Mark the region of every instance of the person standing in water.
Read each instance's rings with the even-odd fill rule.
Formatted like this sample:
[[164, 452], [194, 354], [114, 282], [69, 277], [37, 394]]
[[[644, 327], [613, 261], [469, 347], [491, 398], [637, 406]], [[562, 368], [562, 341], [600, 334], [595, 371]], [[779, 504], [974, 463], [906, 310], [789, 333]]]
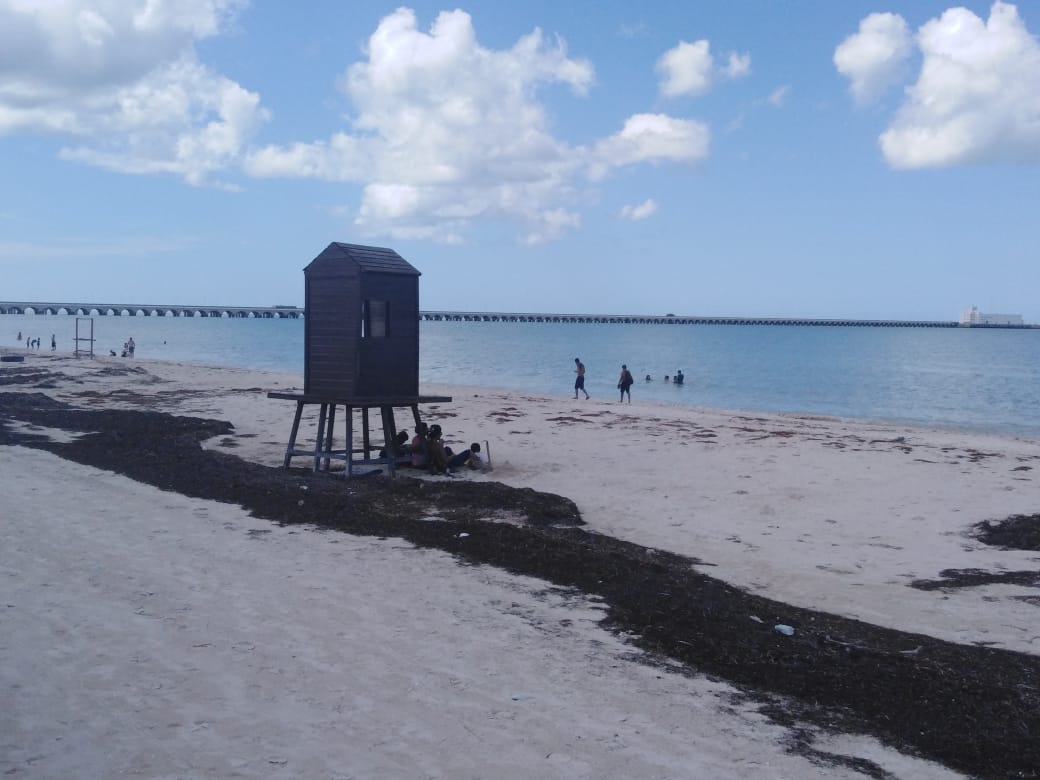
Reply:
[[620, 398], [619, 402], [623, 402], [627, 393], [628, 396], [628, 402], [631, 403], [630, 389], [634, 381], [632, 374], [627, 368], [627, 365], [623, 364], [621, 370], [617, 387], [620, 391]]
[[577, 356], [574, 360], [576, 367], [575, 369], [576, 377], [574, 385], [574, 398], [577, 400], [579, 391], [584, 392], [586, 400], [590, 397], [585, 387], [585, 376], [586, 370], [584, 365]]

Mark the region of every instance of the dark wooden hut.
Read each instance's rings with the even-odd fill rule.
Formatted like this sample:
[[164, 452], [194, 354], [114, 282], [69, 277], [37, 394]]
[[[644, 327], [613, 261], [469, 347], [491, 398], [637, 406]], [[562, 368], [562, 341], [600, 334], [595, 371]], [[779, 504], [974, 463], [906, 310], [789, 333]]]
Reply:
[[392, 249], [333, 242], [305, 268], [305, 394], [340, 399], [405, 399], [418, 398], [419, 351], [419, 332], [418, 271]]

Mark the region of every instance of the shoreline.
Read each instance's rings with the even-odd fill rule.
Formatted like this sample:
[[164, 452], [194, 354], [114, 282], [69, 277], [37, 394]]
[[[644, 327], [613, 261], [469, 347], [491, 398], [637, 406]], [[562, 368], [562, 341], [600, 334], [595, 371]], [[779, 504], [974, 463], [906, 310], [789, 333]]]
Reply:
[[[920, 674], [935, 665], [938, 653], [992, 652], [982, 670], [1014, 655], [978, 649], [982, 644], [1040, 656], [1035, 629], [1037, 583], [1008, 581], [967, 587], [943, 574], [951, 569], [1008, 572], [1036, 567], [1036, 552], [991, 549], [966, 534], [974, 522], [1037, 509], [1032, 505], [1040, 448], [1033, 443], [842, 421], [665, 409], [453, 388], [454, 403], [431, 405], [425, 419], [440, 422], [450, 442], [490, 439], [496, 471], [455, 480], [430, 477], [381, 483], [427, 502], [453, 493], [470, 496], [457, 506], [511, 501], [498, 484], [572, 498], [587, 525], [578, 536], [605, 548], [594, 556], [635, 555], [633, 576], [662, 567], [669, 578], [706, 575], [740, 590], [715, 591], [719, 606], [736, 598], [737, 613], [708, 617], [708, 632], [731, 636], [730, 641], [782, 642], [769, 631], [769, 619], [789, 619], [808, 638], [812, 608], [846, 616], [830, 628], [816, 664], [850, 647], [898, 654], [925, 647]], [[352, 482], [280, 467], [291, 416], [290, 404], [266, 399], [267, 389], [288, 389], [298, 377], [233, 369], [205, 369], [181, 364], [59, 359], [0, 374], [0, 379], [22, 376], [26, 382], [5, 382], [0, 392], [45, 393], [59, 406], [17, 413], [29, 422], [6, 426], [13, 441], [37, 441], [56, 452], [97, 452], [88, 458], [125, 458], [127, 468], [165, 481], [179, 471], [220, 491], [241, 483], [255, 466], [221, 474], [232, 462], [270, 468], [255, 478], [290, 491], [280, 506], [307, 519], [306, 502], [381, 499], [380, 482]], [[70, 505], [112, 503], [89, 481], [76, 481], [77, 491], [48, 491], [51, 462], [3, 446], [15, 487], [16, 505], [26, 514], [20, 549], [34, 546], [33, 524], [62, 537], [71, 521], [88, 528]], [[161, 554], [169, 530], [194, 547], [194, 532], [175, 530], [205, 508], [204, 517], [231, 505], [206, 502], [189, 511], [174, 492], [144, 499], [156, 509], [138, 517], [153, 529], [134, 555]], [[490, 526], [477, 523], [456, 534], [444, 509], [433, 513], [408, 533], [450, 534], [443, 543], [458, 555], [492, 530], [509, 540], [515, 521], [506, 513]], [[190, 450], [163, 435], [151, 437], [141, 425], [202, 425], [192, 417], [232, 422], [202, 436], [205, 470], [192, 471]], [[76, 433], [75, 415], [118, 412], [127, 416], [112, 440], [155, 448], [140, 455], [116, 452], [91, 432]], [[899, 764], [905, 759], [858, 744], [851, 754], [865, 756], [897, 777], [946, 776], [937, 767]], [[169, 561], [192, 580], [211, 570], [177, 557]], [[402, 568], [391, 574], [423, 590], [435, 586], [428, 573], [416, 581]], [[718, 757], [725, 777], [746, 775], [748, 767]], [[889, 640], [886, 631], [848, 621], [849, 617], [911, 633]], [[530, 539], [569, 540], [571, 532], [549, 528]], [[68, 553], [83, 555], [92, 543], [80, 533]], [[536, 654], [546, 636], [509, 653]], [[688, 587], [670, 578], [647, 594]], [[632, 637], [640, 646], [657, 632], [648, 625]], [[751, 618], [763, 610], [778, 610], [759, 628]], [[471, 628], [461, 638], [465, 647], [480, 641]], [[154, 495], [136, 482], [119, 490]], [[268, 536], [262, 525], [249, 520], [250, 533]], [[692, 593], [680, 603], [695, 606], [705, 598]], [[258, 498], [253, 488], [241, 494], [246, 506]], [[927, 637], [961, 643], [945, 650]], [[470, 617], [443, 615], [439, 619], [470, 624]], [[629, 705], [641, 713], [648, 704], [637, 696]], [[762, 607], [760, 596], [786, 603]], [[649, 717], [648, 726], [666, 717], [658, 711]], [[462, 586], [479, 599], [482, 587]], [[807, 679], [825, 678], [823, 665]], [[264, 567], [276, 571], [276, 559], [265, 559]], [[52, 507], [41, 524], [40, 505]], [[910, 661], [892, 660], [894, 672]], [[60, 467], [73, 476], [83, 467]], [[593, 627], [603, 615], [586, 615]], [[509, 542], [510, 556], [523, 548]]]
[[[697, 329], [687, 337], [653, 337], [658, 328], [592, 326], [575, 332], [574, 326], [492, 325], [485, 329], [460, 323], [429, 323], [430, 330], [423, 338], [422, 382], [479, 386], [493, 390], [563, 397], [571, 394], [570, 353], [576, 347], [591, 368], [588, 388], [596, 399], [613, 397], [618, 356], [628, 356], [638, 378], [649, 372], [659, 381], [634, 385], [633, 395], [674, 406], [774, 414], [813, 415], [946, 430], [960, 433], [1018, 437], [1040, 441], [1040, 428], [1034, 416], [1035, 339], [986, 335], [957, 339], [926, 331], [856, 333], [809, 328], [797, 335], [761, 328]], [[302, 373], [302, 327], [270, 328], [276, 320], [163, 320], [149, 321], [155, 328], [138, 334], [138, 358], [220, 367], [225, 365], [261, 371]], [[683, 388], [661, 382], [661, 367], [685, 364], [694, 368]], [[98, 344], [107, 343], [114, 328], [124, 341], [127, 323], [109, 319], [98, 324], [104, 330]], [[988, 356], [994, 360], [992, 371], [979, 369]], [[885, 355], [885, 370], [878, 365], [878, 351]], [[514, 354], [509, 339], [518, 327]], [[58, 346], [71, 345], [62, 336]]]
[[[641, 407], [658, 408], [665, 414], [671, 411], [687, 411], [694, 414], [754, 417], [769, 417], [813, 421], [837, 425], [847, 424], [919, 431], [923, 434], [932, 433], [1019, 441], [1029, 444], [1040, 444], [1040, 436], [1012, 434], [1002, 430], [966, 423], [941, 424], [911, 419], [833, 415], [811, 410], [774, 410], [751, 407], [725, 407], [638, 399], [638, 388], [641, 383], [637, 378], [637, 405]], [[278, 388], [289, 387], [302, 391], [303, 372], [187, 360], [142, 357], [126, 358], [97, 354], [91, 359], [145, 366], [173, 365], [213, 371], [245, 372], [275, 378]], [[548, 401], [574, 400], [567, 395], [566, 389], [554, 394], [494, 384], [460, 384], [430, 382], [422, 384], [421, 393], [477, 392], [490, 393], [501, 395], [516, 394]], [[0, 346], [0, 354], [22, 354], [29, 358], [81, 360], [92, 358], [77, 357], [70, 351], [29, 350]], [[596, 396], [595, 403], [616, 403], [610, 397]]]

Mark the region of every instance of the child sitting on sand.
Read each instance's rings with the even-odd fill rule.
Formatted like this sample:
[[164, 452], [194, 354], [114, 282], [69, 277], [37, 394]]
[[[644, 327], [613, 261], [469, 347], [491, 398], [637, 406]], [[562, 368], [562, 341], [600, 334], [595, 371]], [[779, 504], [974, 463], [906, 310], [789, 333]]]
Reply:
[[[407, 429], [403, 429], [397, 433], [389, 453], [389, 457], [400, 457], [410, 455], [411, 452], [408, 438]], [[380, 450], [379, 457], [384, 458], [388, 457], [388, 451], [385, 447]]]
[[490, 470], [490, 466], [481, 452], [481, 447], [479, 443], [473, 442], [468, 449], [454, 455], [449, 459], [448, 464], [449, 470], [451, 470], [465, 466], [475, 470]]
[[490, 471], [492, 468], [490, 461], [484, 454], [479, 443], [473, 442], [470, 448], [470, 457], [467, 463], [469, 468], [482, 471]]

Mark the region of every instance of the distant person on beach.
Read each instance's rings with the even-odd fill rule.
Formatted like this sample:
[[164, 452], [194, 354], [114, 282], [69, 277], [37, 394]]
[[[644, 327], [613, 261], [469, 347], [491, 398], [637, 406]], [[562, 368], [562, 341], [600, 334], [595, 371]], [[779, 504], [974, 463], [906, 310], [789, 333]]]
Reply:
[[645, 378], [646, 383], [647, 382], [651, 382], [652, 380], [652, 378], [650, 374], [647, 374]]
[[425, 468], [428, 464], [428, 456], [427, 439], [428, 427], [426, 423], [419, 422], [415, 430], [415, 435], [412, 439], [410, 448], [411, 458], [411, 465], [416, 468]]
[[621, 370], [617, 387], [620, 391], [620, 398], [619, 402], [623, 402], [627, 393], [629, 403], [631, 403], [630, 389], [634, 381], [632, 374], [627, 368], [627, 365], [623, 364]]
[[382, 458], [393, 457], [398, 457], [410, 454], [409, 442], [407, 429], [403, 429], [397, 433], [394, 439], [393, 444], [389, 451], [386, 447], [380, 450], [379, 456]]
[[128, 352], [130, 357], [132, 358], [134, 357], [135, 345], [134, 339], [131, 336], [127, 344]]
[[575, 380], [574, 387], [575, 392], [574, 397], [577, 400], [579, 391], [584, 392], [586, 400], [590, 397], [585, 388], [585, 376], [586, 370], [584, 365], [577, 356], [574, 360], [576, 366], [575, 371], [577, 376]]
[[52, 351], [56, 350], [56, 338], [55, 334], [52, 334], [51, 343], [51, 349]]
[[452, 470], [466, 466], [475, 470], [488, 470], [489, 466], [486, 460], [481, 453], [481, 447], [479, 443], [473, 442], [468, 449], [449, 457], [448, 468]]
[[488, 471], [492, 470], [492, 466], [488, 457], [482, 451], [479, 443], [473, 442], [470, 448], [471, 455], [467, 465], [472, 469], [483, 471]]
[[409, 454], [409, 439], [407, 429], [401, 429], [395, 438], [394, 445], [394, 454], [398, 456]]
[[19, 345], [22, 339], [22, 333], [20, 330], [18, 333], [17, 340], [19, 343]]
[[678, 370], [675, 376], [675, 380], [674, 380], [676, 384], [682, 385], [684, 381], [684, 376], [682, 371]]
[[453, 471], [456, 469], [461, 468], [467, 465], [472, 454], [470, 449], [466, 449], [458, 453], [452, 453], [450, 447], [445, 447], [445, 451], [448, 456], [448, 461], [447, 466], [449, 471]]
[[427, 439], [428, 462], [430, 471], [434, 473], [446, 473], [449, 466], [448, 456], [445, 450], [442, 437], [442, 432], [440, 426], [435, 424], [429, 428]]
[[665, 375], [663, 380], [665, 383], [669, 383], [670, 381], [670, 377], [669, 375]]

